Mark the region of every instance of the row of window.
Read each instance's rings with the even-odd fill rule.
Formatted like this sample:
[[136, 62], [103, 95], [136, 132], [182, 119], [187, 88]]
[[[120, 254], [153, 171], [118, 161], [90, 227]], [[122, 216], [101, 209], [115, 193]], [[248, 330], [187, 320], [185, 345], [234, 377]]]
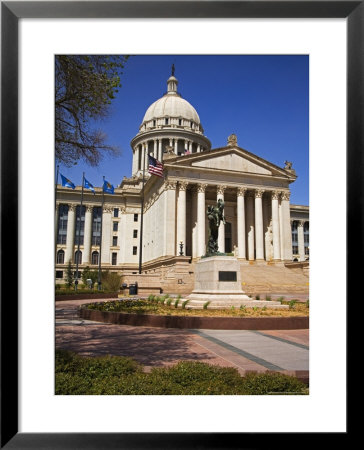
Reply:
[[[59, 207], [58, 230], [57, 241], [58, 244], [66, 244], [67, 235], [68, 215], [69, 207], [65, 204], [61, 204]], [[85, 217], [86, 207], [78, 205], [76, 209], [75, 234], [75, 245], [84, 245], [84, 237]], [[101, 207], [94, 207], [92, 214], [92, 226], [91, 245], [100, 245], [101, 235], [102, 216]], [[118, 222], [113, 220], [113, 231], [118, 232]], [[114, 208], [114, 217], [119, 217], [119, 208]], [[134, 222], [138, 222], [138, 214], [134, 214]], [[113, 242], [113, 246], [117, 246], [117, 237], [116, 239], [116, 243]], [[138, 233], [135, 229], [133, 237]]]
[[[65, 253], [62, 249], [57, 252], [57, 259], [56, 257], [57, 264], [65, 264]], [[99, 263], [99, 252], [97, 251], [93, 251], [91, 255], [91, 265], [98, 265]], [[76, 251], [74, 255], [74, 263], [77, 264], [82, 264], [82, 251]], [[117, 254], [116, 252], [112, 252], [112, 265], [116, 265], [117, 263]], [[137, 255], [137, 246], [133, 246], [132, 251], [132, 255]]]

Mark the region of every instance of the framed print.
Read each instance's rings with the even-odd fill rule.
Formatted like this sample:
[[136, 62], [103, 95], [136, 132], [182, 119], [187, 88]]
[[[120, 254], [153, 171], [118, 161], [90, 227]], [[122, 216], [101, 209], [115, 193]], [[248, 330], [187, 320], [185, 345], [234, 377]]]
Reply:
[[[339, 362], [345, 360], [345, 331], [342, 318], [346, 313], [345, 288], [347, 297], [361, 291], [353, 267], [362, 249], [363, 189], [361, 180], [363, 135], [363, 30], [364, 6], [362, 1], [254, 1], [199, 1], [31, 2], [1, 2], [1, 100], [2, 104], [1, 125], [2, 140], [1, 153], [1, 280], [1, 448], [126, 448], [252, 448], [279, 437], [282, 446], [292, 433], [302, 433], [301, 439], [310, 439], [310, 432], [339, 432], [345, 438], [346, 367], [332, 368], [341, 387], [336, 399], [339, 411], [336, 431], [327, 423], [286, 429], [272, 413], [282, 400], [271, 397], [266, 404], [259, 399], [239, 400], [169, 398], [168, 403], [159, 398], [150, 398], [147, 403], [141, 396], [123, 396], [122, 401], [113, 396], [99, 404], [90, 396], [43, 401], [50, 387], [43, 382], [52, 365], [48, 354], [54, 343], [48, 336], [53, 325], [46, 321], [54, 306], [45, 303], [49, 287], [54, 287], [48, 276], [50, 268], [46, 247], [54, 231], [49, 225], [48, 206], [54, 199], [49, 193], [49, 159], [42, 153], [52, 140], [53, 111], [43, 108], [52, 104], [54, 94], [52, 56], [56, 54], [88, 51], [101, 54], [122, 48], [116, 40], [130, 38], [125, 54], [184, 53], [235, 54], [247, 52], [242, 36], [251, 37], [252, 52], [259, 54], [277, 54], [280, 47], [283, 54], [309, 54], [309, 44], [320, 48], [310, 61], [310, 97], [310, 133], [315, 141], [311, 147], [321, 153], [310, 153], [310, 169], [318, 181], [310, 191], [315, 210], [331, 211], [330, 217], [321, 216], [313, 223], [329, 236], [323, 240], [313, 231], [313, 242], [325, 249], [318, 264], [313, 250], [314, 284], [324, 283], [329, 297], [336, 292], [333, 309], [341, 297], [342, 316], [328, 311], [321, 305], [313, 305], [313, 326], [322, 340], [323, 332], [317, 317], [325, 321], [325, 331], [340, 355]], [[322, 365], [313, 363], [312, 397], [305, 402], [290, 395], [286, 408], [292, 416], [301, 407], [309, 416], [311, 402], [318, 401], [325, 376], [332, 377], [332, 372], [315, 374]], [[318, 115], [314, 100], [321, 95], [333, 111], [333, 119]], [[40, 100], [30, 104], [23, 101], [33, 86]], [[269, 410], [272, 427], [267, 420], [261, 433], [258, 424]], [[336, 84], [323, 68], [334, 66]], [[26, 231], [32, 235], [33, 249], [25, 243]], [[258, 417], [253, 428], [243, 427], [252, 417]], [[320, 21], [326, 22], [324, 36], [319, 36]], [[320, 67], [324, 74], [319, 83], [314, 83]], [[329, 348], [324, 358], [334, 358], [334, 351]], [[325, 340], [315, 347], [326, 352]], [[43, 235], [31, 233], [34, 229], [46, 230]], [[328, 88], [324, 95], [318, 87], [325, 84]], [[336, 234], [331, 229], [331, 221], [337, 223]], [[251, 31], [239, 34], [239, 29], [245, 27]], [[293, 39], [296, 31], [300, 40], [298, 45]], [[209, 36], [217, 36], [212, 48]], [[109, 427], [102, 422], [103, 417], [109, 421]], [[335, 340], [335, 326], [340, 327]], [[37, 84], [45, 72], [44, 82]], [[277, 24], [284, 30], [280, 36]], [[90, 38], [97, 33], [98, 41]], [[325, 43], [321, 48], [319, 38]]]

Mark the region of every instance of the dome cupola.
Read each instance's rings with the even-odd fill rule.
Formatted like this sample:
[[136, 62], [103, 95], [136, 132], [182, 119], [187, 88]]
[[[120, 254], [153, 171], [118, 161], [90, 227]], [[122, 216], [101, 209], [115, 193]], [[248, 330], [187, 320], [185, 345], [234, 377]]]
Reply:
[[[178, 91], [178, 81], [174, 74], [175, 70], [174, 65], [172, 65], [172, 72], [167, 81], [167, 91], [164, 95], [149, 106], [145, 114], [138, 133], [131, 142], [132, 147], [134, 152], [140, 153], [142, 148], [146, 148], [148, 152], [161, 161], [163, 160], [163, 153], [167, 153], [167, 149], [173, 147], [173, 150], [176, 155], [186, 154], [186, 155], [211, 149], [211, 143], [204, 135], [204, 131], [200, 121], [199, 115], [195, 109], [187, 100], [183, 99], [181, 95]], [[133, 161], [133, 174], [140, 170], [141, 160], [140, 156], [132, 159]], [[134, 162], [136, 158], [139, 158], [139, 163]]]

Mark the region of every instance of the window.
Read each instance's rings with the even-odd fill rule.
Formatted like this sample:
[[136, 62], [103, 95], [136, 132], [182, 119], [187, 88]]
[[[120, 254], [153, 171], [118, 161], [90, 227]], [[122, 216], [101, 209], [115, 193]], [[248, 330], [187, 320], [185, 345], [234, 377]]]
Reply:
[[116, 265], [117, 263], [117, 254], [118, 253], [114, 252], [112, 254], [112, 265]]
[[91, 259], [91, 264], [94, 265], [98, 265], [99, 263], [99, 253], [97, 251], [93, 251], [95, 252], [92, 252]]
[[114, 221], [116, 222], [113, 222], [113, 230], [114, 232], [118, 231], [118, 222]]
[[65, 254], [64, 250], [59, 250], [57, 253], [57, 264], [64, 264], [64, 258]]
[[182, 123], [182, 119], [179, 119], [178, 122], [178, 123], [181, 127]]
[[119, 245], [117, 243], [118, 239], [117, 236], [113, 236], [113, 244], [111, 245], [116, 246]]
[[57, 270], [56, 273], [56, 279], [62, 279], [63, 277], [63, 271]]
[[134, 214], [134, 222], [138, 222], [138, 214]]
[[102, 221], [101, 207], [94, 207], [93, 209], [92, 230], [92, 245], [100, 245], [101, 231], [101, 219]]
[[309, 222], [305, 222], [304, 225], [304, 247], [305, 255], [309, 255]]
[[79, 245], [77, 244], [83, 245], [84, 241], [84, 235], [85, 215], [86, 207], [82, 205], [82, 211], [80, 206], [79, 204], [76, 208], [76, 215], [75, 236], [75, 245]]
[[298, 223], [297, 221], [293, 221], [292, 224], [292, 250], [293, 254], [298, 254]]
[[137, 255], [137, 247], [135, 246], [133, 246], [133, 255]]
[[135, 230], [134, 228], [133, 233], [133, 238], [137, 238], [138, 234], [138, 230]]
[[119, 208], [114, 208], [114, 217], [117, 217], [115, 218], [119, 217]]
[[165, 120], [165, 125], [168, 125], [169, 121], [169, 120], [167, 117]]
[[156, 124], [156, 120], [153, 120], [153, 125], [155, 128]]
[[59, 207], [58, 229], [57, 243], [60, 244], [66, 244], [67, 233], [68, 213], [68, 205], [62, 204]]
[[75, 254], [75, 259], [74, 257], [75, 263], [76, 264], [82, 264], [82, 252], [80, 251], [76, 251]]

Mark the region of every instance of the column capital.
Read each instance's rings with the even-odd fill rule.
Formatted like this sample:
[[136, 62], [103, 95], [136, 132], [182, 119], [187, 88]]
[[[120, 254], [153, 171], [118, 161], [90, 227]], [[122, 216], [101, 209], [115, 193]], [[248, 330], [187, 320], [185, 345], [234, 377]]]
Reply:
[[272, 191], [272, 200], [279, 200], [280, 191], [276, 190]]
[[185, 191], [187, 189], [188, 183], [189, 182], [183, 181], [178, 181], [179, 190], [182, 191], [182, 190]]
[[197, 183], [197, 192], [202, 193], [204, 193], [207, 187], [207, 184], [203, 183], [199, 183], [198, 185]]
[[93, 210], [94, 205], [86, 204], [85, 206], [86, 208], [86, 212], [92, 212]]
[[105, 213], [112, 213], [113, 209], [113, 206], [111, 205], [106, 204], [105, 206], [104, 204], [103, 211]]
[[288, 191], [282, 191], [281, 194], [281, 198], [282, 200], [286, 200], [286, 201], [290, 199], [290, 194], [292, 194]]
[[244, 197], [245, 196], [247, 192], [247, 188], [245, 187], [238, 187], [237, 190], [237, 194], [238, 198], [240, 196]]
[[167, 180], [165, 180], [164, 183], [164, 189], [167, 190], [175, 190], [177, 186], [177, 181]]
[[306, 221], [304, 220], [298, 220], [298, 227], [304, 227], [304, 225]]
[[225, 190], [226, 190], [226, 187], [228, 186], [224, 185], [218, 185], [217, 188], [217, 195], [223, 195]]
[[77, 206], [78, 205], [74, 203], [70, 203], [69, 205], [68, 203], [69, 211], [76, 211]]
[[255, 198], [262, 198], [262, 196], [265, 191], [266, 190], [260, 189], [256, 189], [254, 193], [255, 194]]

